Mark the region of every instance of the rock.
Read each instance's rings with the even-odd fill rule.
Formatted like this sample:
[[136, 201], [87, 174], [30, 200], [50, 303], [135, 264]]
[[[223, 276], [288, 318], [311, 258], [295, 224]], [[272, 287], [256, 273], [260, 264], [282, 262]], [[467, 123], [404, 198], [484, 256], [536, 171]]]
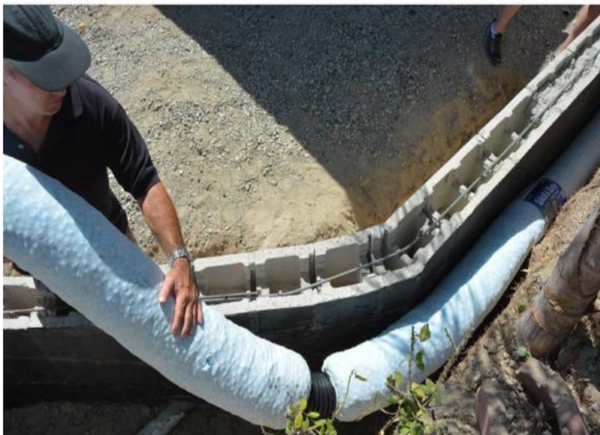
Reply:
[[584, 388], [583, 395], [587, 403], [590, 410], [594, 412], [598, 415], [600, 414], [600, 392], [596, 386], [590, 383]]
[[568, 386], [562, 377], [544, 364], [535, 358], [530, 358], [526, 363], [522, 364], [517, 373], [517, 378], [521, 383], [523, 387], [535, 404], [542, 403], [547, 413], [558, 421], [562, 433], [573, 435], [589, 435], [590, 433], [577, 404]]
[[514, 418], [514, 410], [509, 418], [509, 416], [503, 401], [503, 391], [498, 381], [485, 381], [478, 390], [476, 396], [476, 415], [478, 424], [482, 435], [509, 435], [507, 428], [509, 422]]

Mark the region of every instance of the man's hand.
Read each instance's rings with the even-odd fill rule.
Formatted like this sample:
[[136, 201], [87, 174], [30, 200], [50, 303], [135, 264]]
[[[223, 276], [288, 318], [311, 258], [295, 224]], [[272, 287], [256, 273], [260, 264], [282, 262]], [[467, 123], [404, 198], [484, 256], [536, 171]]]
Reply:
[[[184, 258], [178, 258], [172, 263], [171, 270], [167, 273], [163, 287], [159, 294], [159, 303], [165, 303], [171, 296], [175, 298], [175, 311], [172, 326], [172, 331], [175, 336], [180, 332], [182, 338], [191, 334], [197, 322], [202, 325], [202, 315], [201, 306], [198, 302], [198, 295], [191, 262]], [[168, 257], [185, 246], [176, 212], [172, 201], [162, 183], [158, 182], [152, 186], [144, 196], [137, 200], [148, 225], [165, 253]]]
[[159, 294], [159, 301], [161, 304], [166, 302], [171, 295], [175, 298], [175, 311], [172, 326], [172, 331], [175, 336], [180, 332], [181, 337], [184, 338], [190, 335], [196, 326], [196, 322], [201, 325], [203, 319], [201, 306], [198, 299], [198, 294], [192, 268], [189, 262], [184, 258], [175, 261], [171, 269], [167, 274], [162, 288]]

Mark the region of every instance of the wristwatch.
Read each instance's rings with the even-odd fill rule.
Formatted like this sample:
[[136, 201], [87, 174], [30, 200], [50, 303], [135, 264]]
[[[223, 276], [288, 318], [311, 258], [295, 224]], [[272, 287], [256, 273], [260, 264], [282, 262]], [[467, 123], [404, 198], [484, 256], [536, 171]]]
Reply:
[[192, 257], [191, 256], [185, 247], [184, 247], [175, 251], [170, 255], [168, 261], [170, 269], [171, 268], [176, 260], [180, 258], [186, 258], [191, 265], [192, 261]]

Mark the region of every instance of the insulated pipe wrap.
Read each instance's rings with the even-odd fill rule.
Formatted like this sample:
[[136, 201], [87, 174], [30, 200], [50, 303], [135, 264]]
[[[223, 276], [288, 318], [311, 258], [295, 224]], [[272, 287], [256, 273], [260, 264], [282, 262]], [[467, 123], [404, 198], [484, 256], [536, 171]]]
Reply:
[[253, 423], [274, 428], [284, 428], [287, 408], [310, 393], [311, 377], [306, 361], [294, 352], [255, 336], [247, 330], [237, 326], [209, 306], [203, 306], [204, 325], [186, 339], [172, 336], [170, 327], [174, 309], [173, 298], [163, 305], [158, 303], [158, 296], [164, 277], [160, 269], [96, 210], [55, 180], [15, 159], [4, 155], [4, 230], [4, 255], [42, 281], [58, 295], [138, 357], [147, 362], [167, 378], [185, 390]]
[[[412, 326], [417, 334], [424, 324], [430, 324], [431, 338], [423, 344], [417, 343], [415, 352], [424, 349], [426, 371], [422, 374], [413, 363], [413, 380], [419, 382], [442, 366], [455, 350], [445, 333], [446, 329], [457, 346], [469, 330], [476, 328], [492, 309], [503, 293], [494, 286], [510, 283], [528, 252], [528, 248], [538, 241], [544, 230], [545, 222], [541, 213], [535, 206], [522, 202], [514, 204], [496, 221], [448, 278], [422, 303], [375, 338], [346, 351], [333, 354], [324, 361], [323, 369], [330, 377], [342, 406], [337, 417], [342, 421], [353, 421], [389, 404], [390, 391], [387, 386], [387, 377], [397, 371], [407, 378]], [[352, 373], [365, 377], [366, 381], [357, 380]]]
[[[426, 353], [424, 374], [413, 366], [414, 380], [419, 382], [442, 366], [455, 350], [445, 334], [446, 329], [457, 346], [468, 333], [479, 325], [493, 308], [513, 279], [530, 250], [541, 238], [558, 205], [573, 194], [600, 166], [600, 113], [599, 111], [565, 152], [548, 170], [539, 183], [527, 190], [525, 195], [511, 203], [501, 216], [497, 218], [458, 265], [426, 300], [375, 338], [348, 350], [332, 354], [324, 362], [322, 370], [329, 375], [341, 405], [336, 418], [342, 421], [353, 421], [387, 405], [390, 392], [386, 384], [388, 377], [398, 370], [407, 378], [412, 326], [417, 333], [424, 324], [429, 324], [432, 336], [426, 343], [416, 345], [416, 351], [422, 348]], [[355, 373], [367, 380], [357, 380]]]

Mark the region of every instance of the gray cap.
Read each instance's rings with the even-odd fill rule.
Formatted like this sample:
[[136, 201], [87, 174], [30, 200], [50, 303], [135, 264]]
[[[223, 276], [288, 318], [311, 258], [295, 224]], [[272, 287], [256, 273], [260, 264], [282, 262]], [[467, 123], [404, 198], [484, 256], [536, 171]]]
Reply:
[[48, 6], [36, 6], [4, 5], [3, 9], [4, 15], [4, 57], [22, 74], [33, 83], [44, 90], [53, 91], [64, 89], [84, 74], [90, 65], [91, 57], [88, 47], [78, 34], [54, 17]]

